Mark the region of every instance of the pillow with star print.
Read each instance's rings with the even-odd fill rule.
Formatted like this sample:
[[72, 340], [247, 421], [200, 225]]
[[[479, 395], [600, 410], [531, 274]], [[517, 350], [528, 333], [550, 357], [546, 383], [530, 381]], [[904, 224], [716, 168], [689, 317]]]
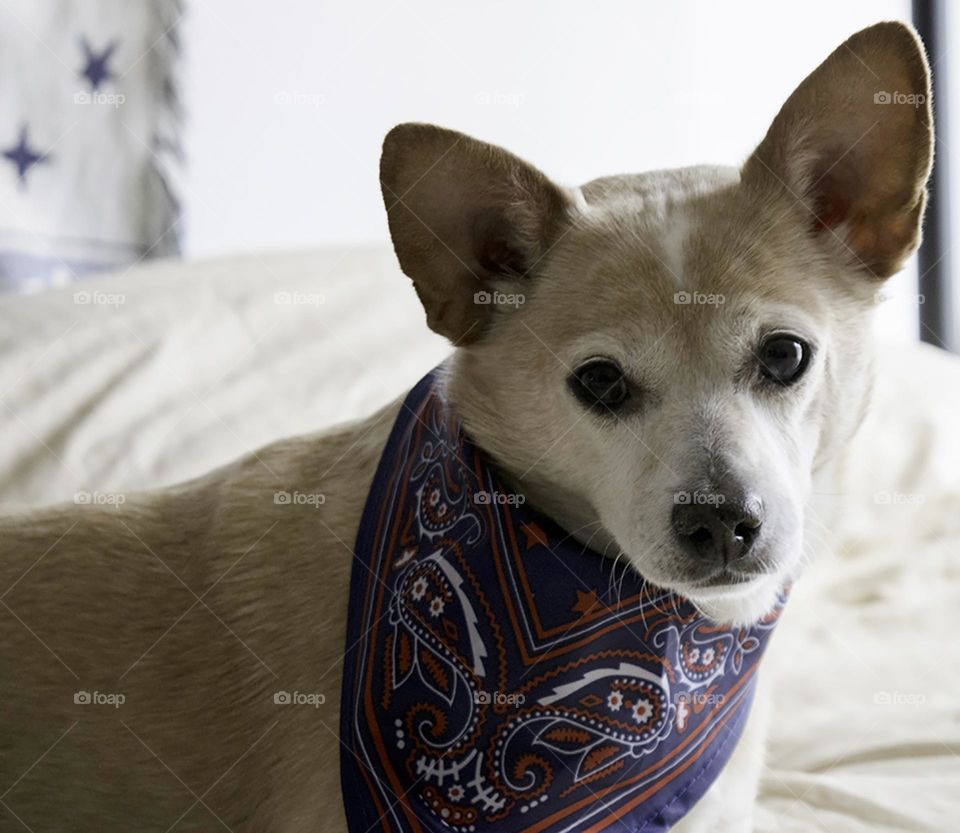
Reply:
[[[0, 290], [33, 291], [76, 281], [105, 270], [124, 270], [147, 258], [179, 253], [179, 209], [172, 185], [180, 154], [177, 90], [178, 25], [183, 12], [183, 0], [91, 0], [68, 4], [38, 3], [34, 0], [8, 0], [0, 5], [0, 157]], [[96, 296], [78, 290], [74, 295], [78, 305], [96, 305]]]

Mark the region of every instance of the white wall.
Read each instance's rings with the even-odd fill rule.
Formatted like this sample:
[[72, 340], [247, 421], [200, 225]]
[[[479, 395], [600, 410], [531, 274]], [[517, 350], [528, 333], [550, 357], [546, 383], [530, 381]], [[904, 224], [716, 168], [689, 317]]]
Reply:
[[[437, 122], [507, 146], [563, 182], [581, 182], [602, 174], [706, 162], [737, 164], [748, 154], [791, 89], [852, 31], [881, 19], [910, 17], [908, 0], [771, 2], [760, 0], [729, 2], [501, 2], [308, 3], [301, 0], [195, 0], [184, 23], [188, 58], [186, 101], [188, 110], [187, 253], [197, 257], [241, 250], [301, 247], [387, 240], [377, 175], [380, 141], [391, 125], [410, 119]], [[882, 308], [884, 330], [912, 338], [916, 310], [894, 302]], [[905, 297], [915, 292], [915, 272], [893, 283], [889, 293]]]

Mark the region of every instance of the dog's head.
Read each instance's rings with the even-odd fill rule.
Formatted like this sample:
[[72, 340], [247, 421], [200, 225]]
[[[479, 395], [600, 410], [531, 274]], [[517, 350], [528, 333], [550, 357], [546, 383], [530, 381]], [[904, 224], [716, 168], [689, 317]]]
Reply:
[[385, 140], [380, 177], [400, 267], [412, 278], [432, 328], [457, 345], [448, 386], [468, 432], [532, 501], [600, 551], [622, 555], [650, 582], [679, 591], [715, 619], [746, 622], [765, 614], [802, 559], [812, 475], [853, 433], [862, 415], [869, 387], [869, 320], [877, 290], [917, 245], [932, 154], [930, 91], [923, 49], [908, 26], [883, 22], [851, 37], [802, 83], [783, 106], [762, 142], [740, 170], [704, 167], [598, 179], [578, 189], [562, 188], [510, 153], [448, 130], [415, 123], [396, 127]]

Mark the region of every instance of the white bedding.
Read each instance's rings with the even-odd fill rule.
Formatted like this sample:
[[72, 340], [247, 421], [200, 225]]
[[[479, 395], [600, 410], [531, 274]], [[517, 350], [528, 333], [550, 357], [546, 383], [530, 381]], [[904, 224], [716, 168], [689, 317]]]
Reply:
[[[94, 499], [192, 477], [282, 436], [310, 431], [367, 413], [405, 390], [448, 352], [444, 342], [427, 331], [418, 302], [389, 251], [379, 249], [245, 258], [192, 264], [156, 263], [131, 272], [33, 296], [0, 296], [0, 502], [37, 504], [97, 493]], [[757, 826], [759, 833], [957, 830], [960, 813], [960, 643], [953, 629], [960, 624], [960, 361], [928, 348], [898, 346], [884, 349], [875, 407], [831, 493], [820, 497], [822, 553], [798, 585], [766, 662], [775, 686], [776, 715]]]

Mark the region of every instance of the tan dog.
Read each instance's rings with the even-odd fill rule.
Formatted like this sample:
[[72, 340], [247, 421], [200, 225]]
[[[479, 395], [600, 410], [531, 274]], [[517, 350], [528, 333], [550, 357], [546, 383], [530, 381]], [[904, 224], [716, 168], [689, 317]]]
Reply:
[[[921, 46], [907, 26], [885, 22], [858, 33], [837, 49], [791, 96], [742, 170], [707, 167], [601, 179], [575, 189], [560, 188], [514, 155], [459, 134], [427, 125], [400, 125], [385, 140], [381, 174], [392, 236], [402, 268], [413, 280], [431, 327], [458, 345], [449, 368], [450, 390], [468, 431], [531, 502], [595, 548], [657, 584], [681, 591], [713, 618], [747, 623], [764, 614], [804, 560], [812, 477], [848, 441], [863, 415], [870, 385], [869, 323], [875, 289], [916, 248], [932, 151], [929, 79]], [[4, 516], [0, 522], [0, 680], [3, 708], [0, 757], [0, 830], [345, 831], [339, 776], [338, 708], [351, 548], [370, 481], [399, 402], [366, 420], [320, 435], [279, 442], [258, 453], [281, 478], [271, 482], [250, 458], [174, 488], [130, 497], [120, 510], [67, 506]], [[747, 831], [763, 752], [760, 702], [730, 766], [679, 828], [683, 830]], [[326, 495], [323, 506], [298, 512], [274, 502], [277, 490]], [[310, 692], [303, 708], [275, 703], [281, 691]]]

